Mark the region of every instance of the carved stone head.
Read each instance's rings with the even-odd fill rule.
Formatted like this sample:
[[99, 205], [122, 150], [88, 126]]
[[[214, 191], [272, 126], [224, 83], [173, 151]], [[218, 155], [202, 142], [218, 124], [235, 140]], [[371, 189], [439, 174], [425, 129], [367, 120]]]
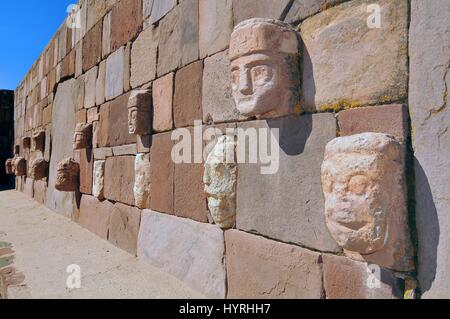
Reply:
[[128, 103], [128, 119], [129, 135], [141, 135], [145, 136], [150, 134], [150, 112], [151, 98], [151, 94], [149, 90], [134, 90], [130, 95]]
[[407, 217], [404, 172], [404, 153], [403, 146], [392, 137], [382, 133], [364, 133], [356, 135], [336, 138], [327, 145], [322, 170], [322, 184], [325, 197], [325, 206], [326, 224], [332, 236], [339, 245], [343, 247], [346, 254], [355, 259], [367, 261], [389, 268], [399, 270], [408, 270], [412, 268], [411, 250]]
[[7, 159], [5, 163], [6, 174], [10, 175], [14, 174], [13, 163], [13, 159]]
[[44, 130], [40, 130], [33, 133], [31, 143], [31, 147], [33, 151], [44, 151], [45, 147], [45, 132]]
[[19, 155], [20, 153], [20, 145], [16, 145], [18, 144], [14, 145], [14, 155]]
[[27, 163], [24, 157], [17, 157], [14, 159], [13, 166], [14, 172], [16, 176], [26, 176], [27, 172]]
[[92, 124], [86, 123], [78, 123], [76, 126], [73, 141], [73, 148], [74, 150], [78, 150], [88, 148], [91, 146], [92, 138]]
[[67, 158], [60, 162], [57, 167], [57, 171], [55, 187], [58, 190], [64, 192], [74, 192], [78, 189], [79, 169], [79, 164], [71, 158]]
[[40, 158], [32, 161], [30, 169], [30, 174], [31, 178], [35, 180], [39, 180], [43, 179], [47, 177], [48, 167], [49, 166], [47, 161], [44, 160], [46, 159]]
[[29, 149], [31, 144], [31, 138], [29, 137], [23, 137], [22, 140], [22, 147], [25, 149]]
[[216, 225], [224, 229], [232, 228], [235, 224], [236, 216], [236, 192], [237, 170], [235, 159], [235, 149], [236, 145], [233, 136], [221, 136], [210, 153], [205, 164], [204, 178], [205, 190], [208, 202], [208, 207]]
[[280, 21], [257, 18], [244, 21], [236, 26], [231, 36], [229, 55], [231, 63], [231, 73], [232, 91], [236, 106], [240, 113], [247, 116], [268, 117], [276, 117], [298, 112], [299, 88], [299, 39], [297, 33], [288, 25]]

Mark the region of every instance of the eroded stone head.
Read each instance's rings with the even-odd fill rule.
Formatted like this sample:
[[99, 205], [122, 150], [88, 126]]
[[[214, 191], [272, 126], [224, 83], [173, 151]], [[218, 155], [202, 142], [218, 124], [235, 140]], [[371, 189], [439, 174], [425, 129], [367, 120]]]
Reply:
[[43, 179], [47, 177], [48, 167], [49, 167], [48, 162], [44, 160], [46, 159], [40, 158], [36, 159], [31, 162], [30, 170], [30, 174], [31, 178], [35, 180], [39, 180]]
[[299, 88], [299, 39], [297, 33], [288, 25], [280, 21], [257, 18], [244, 21], [236, 26], [231, 36], [229, 55], [231, 63], [231, 73], [232, 91], [236, 106], [240, 113], [247, 116], [268, 117], [276, 117], [298, 112]]
[[143, 135], [141, 136], [149, 135], [151, 127], [150, 122], [150, 116], [151, 94], [149, 90], [134, 90], [130, 95], [128, 103], [128, 120], [129, 134], [132, 135]]
[[29, 149], [31, 145], [31, 138], [29, 137], [23, 137], [22, 140], [22, 145], [23, 149]]
[[365, 133], [356, 135], [336, 138], [327, 145], [322, 170], [322, 185], [325, 197], [325, 206], [326, 224], [332, 236], [341, 247], [352, 257], [374, 262], [386, 267], [401, 270], [410, 267], [410, 245], [408, 231], [404, 174], [404, 155], [403, 146], [392, 137], [382, 133]]
[[60, 191], [67, 192], [73, 192], [77, 191], [78, 187], [79, 173], [79, 165], [74, 159], [70, 158], [66, 158], [58, 164], [56, 177], [55, 188]]
[[235, 224], [236, 216], [236, 192], [237, 170], [235, 159], [235, 152], [236, 144], [233, 136], [220, 136], [216, 144], [210, 153], [205, 164], [204, 178], [205, 190], [208, 202], [208, 206], [213, 219], [218, 226], [224, 229], [232, 228]]
[[78, 123], [76, 126], [73, 141], [73, 148], [74, 150], [78, 150], [88, 148], [90, 148], [92, 140], [92, 124], [86, 123]]
[[24, 157], [16, 157], [14, 160], [13, 165], [13, 169], [16, 176], [26, 176], [27, 170], [27, 163]]
[[7, 159], [5, 162], [5, 166], [6, 174], [11, 175], [15, 174], [14, 173], [13, 164], [13, 159]]

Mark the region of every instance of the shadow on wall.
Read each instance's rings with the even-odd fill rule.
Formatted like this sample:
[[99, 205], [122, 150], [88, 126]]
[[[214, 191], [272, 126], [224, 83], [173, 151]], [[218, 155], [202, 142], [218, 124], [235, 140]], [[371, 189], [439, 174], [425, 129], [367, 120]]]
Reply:
[[437, 249], [439, 242], [440, 230], [436, 208], [433, 199], [428, 179], [423, 169], [418, 160], [414, 157], [416, 194], [416, 198], [420, 197], [421, 200], [416, 202], [416, 224], [418, 236], [418, 274], [419, 286], [422, 294], [429, 290], [431, 287], [436, 275], [437, 259]]

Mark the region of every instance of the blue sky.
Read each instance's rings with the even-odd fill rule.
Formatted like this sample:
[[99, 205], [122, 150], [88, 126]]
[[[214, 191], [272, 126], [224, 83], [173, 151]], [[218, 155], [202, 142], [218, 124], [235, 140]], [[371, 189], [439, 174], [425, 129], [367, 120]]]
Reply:
[[77, 3], [77, 0], [0, 0], [0, 89], [15, 89], [27, 72], [31, 67], [65, 18], [67, 14], [66, 9], [69, 4]]

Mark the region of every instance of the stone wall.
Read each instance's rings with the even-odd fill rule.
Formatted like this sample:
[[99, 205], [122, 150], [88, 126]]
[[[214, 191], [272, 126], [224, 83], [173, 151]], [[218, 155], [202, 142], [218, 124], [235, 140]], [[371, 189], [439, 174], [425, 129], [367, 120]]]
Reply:
[[[12, 156], [12, 150], [14, 137], [13, 132], [14, 96], [14, 91], [4, 90], [0, 90], [0, 164], [2, 168], [5, 166], [5, 161]], [[13, 188], [14, 186], [14, 178], [5, 174], [5, 170], [1, 168], [0, 175], [0, 188], [4, 189]]]
[[[69, 28], [67, 22], [62, 25], [15, 92], [15, 143], [28, 164], [40, 157], [49, 163], [49, 175], [36, 181], [29, 176], [16, 177], [17, 189], [137, 257], [174, 275], [210, 298], [400, 298], [424, 295], [450, 297], [445, 271], [450, 266], [448, 244], [448, 202], [445, 192], [448, 179], [440, 170], [446, 162], [448, 116], [446, 112], [449, 57], [445, 0], [435, 2], [429, 7], [416, 0], [319, 0], [80, 0], [79, 5], [78, 28]], [[367, 262], [348, 257], [329, 232], [325, 218], [325, 202], [321, 182], [321, 169], [326, 145], [336, 137], [351, 136], [366, 132], [384, 133], [394, 137], [405, 148], [408, 191], [409, 236], [418, 252], [415, 265], [402, 268], [378, 266], [376, 288], [370, 285], [373, 275]], [[254, 17], [280, 20], [290, 24], [303, 42], [298, 51], [301, 86], [295, 89], [299, 97], [295, 114], [274, 118], [258, 118], [241, 114], [236, 107], [230, 80], [230, 37], [234, 27], [243, 21]], [[238, 173], [231, 182], [235, 193], [228, 204], [236, 214], [235, 226], [224, 231], [218, 223], [205, 193], [204, 163], [176, 164], [170, 156], [176, 142], [171, 139], [172, 133], [193, 132], [196, 119], [204, 128], [279, 128], [279, 171], [273, 175], [261, 175], [260, 168], [266, 163], [242, 164], [226, 168]], [[151, 100], [139, 111], [150, 114], [151, 130], [148, 134], [129, 135], [128, 108], [137, 89], [151, 91]], [[71, 156], [79, 165], [79, 184], [76, 192], [56, 191], [58, 163]], [[92, 145], [75, 151], [71, 142], [78, 123], [92, 124]], [[38, 131], [45, 131], [45, 147], [41, 150], [30, 149], [24, 142]], [[381, 28], [368, 28], [369, 4], [380, 7]], [[409, 128], [409, 111], [412, 115], [414, 135]], [[419, 285], [416, 290], [417, 268]], [[416, 157], [410, 151], [413, 144]], [[432, 225], [427, 214], [432, 214]]]

